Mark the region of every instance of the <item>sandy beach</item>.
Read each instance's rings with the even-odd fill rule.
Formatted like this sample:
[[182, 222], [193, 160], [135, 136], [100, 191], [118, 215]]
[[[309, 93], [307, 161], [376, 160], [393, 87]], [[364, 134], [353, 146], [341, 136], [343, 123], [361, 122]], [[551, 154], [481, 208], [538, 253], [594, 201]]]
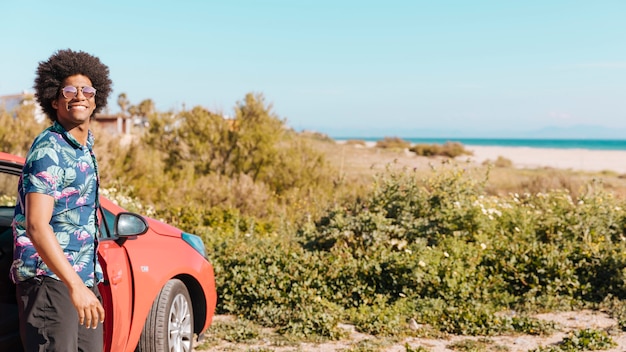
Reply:
[[[626, 174], [626, 150], [601, 150], [579, 149], [540, 148], [524, 147], [480, 146], [464, 145], [465, 149], [474, 153], [470, 156], [461, 156], [456, 159], [462, 161], [470, 160], [476, 163], [481, 164], [488, 160], [493, 162], [500, 157], [506, 158], [512, 162], [514, 167], [521, 169], [528, 169], [547, 168], [562, 169], [576, 171], [587, 171], [592, 172], [611, 171], [621, 174]], [[375, 148], [376, 142], [368, 141], [364, 143], [367, 148]], [[337, 140], [337, 144], [344, 144], [345, 140]], [[415, 155], [407, 150], [405, 153]]]
[[539, 168], [546, 167], [562, 169], [569, 169], [577, 171], [613, 171], [619, 173], [626, 173], [626, 151], [602, 150], [572, 149], [552, 149], [521, 147], [470, 146], [465, 146], [466, 149], [473, 152], [473, 156], [467, 158], [475, 161], [481, 163], [487, 160], [495, 161], [500, 156], [510, 160], [516, 168]]

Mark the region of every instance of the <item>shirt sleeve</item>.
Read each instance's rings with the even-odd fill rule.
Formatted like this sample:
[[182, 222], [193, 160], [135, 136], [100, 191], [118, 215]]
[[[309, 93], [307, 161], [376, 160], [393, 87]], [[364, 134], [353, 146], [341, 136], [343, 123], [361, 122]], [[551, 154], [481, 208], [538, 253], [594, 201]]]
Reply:
[[59, 154], [52, 148], [44, 147], [39, 149], [36, 145], [30, 152], [24, 169], [23, 180], [23, 184], [24, 194], [31, 193], [39, 193], [57, 197], [63, 185], [63, 168], [59, 166]]

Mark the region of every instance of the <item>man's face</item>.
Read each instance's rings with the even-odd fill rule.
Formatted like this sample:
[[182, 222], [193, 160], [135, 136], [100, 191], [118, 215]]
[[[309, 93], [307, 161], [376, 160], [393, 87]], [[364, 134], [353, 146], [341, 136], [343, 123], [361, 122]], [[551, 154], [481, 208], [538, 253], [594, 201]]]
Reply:
[[[68, 130], [80, 125], [89, 124], [90, 119], [96, 107], [95, 99], [95, 95], [88, 98], [83, 91], [84, 87], [92, 87], [91, 80], [86, 76], [78, 74], [66, 78], [63, 82], [56, 100], [52, 101], [52, 106], [57, 112], [57, 121]], [[65, 94], [69, 97], [67, 99], [61, 92], [62, 88], [70, 86], [75, 88], [75, 94]]]

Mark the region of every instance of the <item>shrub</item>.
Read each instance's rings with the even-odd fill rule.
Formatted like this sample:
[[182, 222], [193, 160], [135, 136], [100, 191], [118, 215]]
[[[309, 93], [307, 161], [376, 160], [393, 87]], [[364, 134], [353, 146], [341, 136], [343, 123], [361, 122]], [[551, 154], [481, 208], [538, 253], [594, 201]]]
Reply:
[[618, 345], [606, 332], [590, 329], [583, 329], [568, 333], [568, 334], [564, 339], [554, 346], [546, 347], [543, 346], [531, 351], [536, 352], [565, 352], [603, 350], [607, 350]]
[[544, 332], [551, 328], [524, 318], [499, 318], [496, 312], [513, 307], [531, 311], [546, 308], [570, 309], [584, 302], [598, 302], [608, 295], [624, 297], [624, 278], [621, 268], [626, 267], [623, 242], [624, 216], [615, 200], [598, 185], [590, 184], [585, 193], [575, 202], [565, 190], [534, 194], [512, 195], [508, 198], [487, 197], [482, 194], [483, 181], [460, 169], [439, 169], [428, 179], [418, 180], [412, 172], [387, 172], [377, 179], [370, 195], [351, 205], [333, 208], [316, 222], [301, 228], [299, 235], [306, 249], [327, 254], [320, 257], [340, 268], [327, 268], [325, 279], [332, 292], [339, 293], [326, 298], [353, 311], [351, 319], [374, 322], [385, 317], [383, 305], [391, 306], [403, 296], [418, 307], [416, 319], [425, 324], [432, 324], [439, 330], [457, 334], [493, 334], [507, 331]]
[[234, 117], [230, 119], [200, 107], [176, 114], [154, 112], [149, 115], [149, 126], [140, 137], [125, 145], [116, 144], [107, 146], [112, 152], [106, 154], [101, 167], [108, 171], [102, 183], [109, 188], [122, 183], [132, 188], [135, 197], [158, 208], [175, 208], [183, 206], [233, 208], [248, 216], [267, 219], [284, 224], [297, 222], [303, 213], [316, 213], [319, 206], [323, 205], [337, 197], [336, 189], [341, 184], [335, 183], [336, 173], [320, 152], [311, 147], [311, 134], [298, 134], [286, 127], [284, 122], [271, 111], [271, 105], [265, 103], [262, 95], [247, 94], [243, 101], [236, 104]]
[[590, 329], [582, 329], [568, 334], [559, 345], [563, 351], [569, 351], [592, 350], [598, 350], [609, 349], [617, 345], [613, 339], [608, 336], [606, 332]]
[[453, 158], [464, 155], [471, 155], [474, 154], [470, 151], [466, 150], [464, 146], [460, 143], [456, 142], [445, 142], [442, 148], [441, 155], [451, 158]]
[[363, 140], [359, 140], [349, 139], [351, 140], [346, 140], [345, 143], [347, 145], [364, 147], [366, 146], [366, 142]]
[[210, 333], [212, 337], [231, 342], [239, 342], [255, 340], [261, 335], [261, 329], [249, 321], [242, 319], [236, 319], [232, 321], [220, 322], [216, 322], [212, 324], [208, 332]]
[[413, 315], [415, 308], [414, 303], [406, 299], [401, 299], [393, 303], [387, 302], [383, 295], [378, 295], [372, 305], [363, 305], [352, 308], [347, 312], [348, 319], [355, 325], [356, 329], [360, 332], [377, 336], [403, 336], [410, 335], [412, 332], [408, 324], [409, 317]]
[[453, 158], [464, 155], [472, 155], [472, 152], [465, 149], [463, 145], [457, 142], [447, 142], [442, 145], [438, 144], [417, 144], [410, 147], [409, 150], [420, 156], [425, 156], [429, 157], [436, 156], [442, 156], [450, 158]]
[[502, 156], [498, 156], [496, 160], [495, 161], [485, 160], [482, 165], [489, 165], [493, 164], [495, 167], [504, 168], [509, 168], [513, 166], [513, 162], [509, 159], [506, 158]]
[[274, 237], [269, 237], [247, 234], [227, 238], [215, 259], [216, 267], [216, 277], [221, 299], [218, 305], [218, 312], [233, 314], [250, 319], [268, 327], [276, 327], [281, 332], [305, 337], [318, 335], [333, 338], [341, 337], [343, 333], [337, 326], [339, 321], [338, 306], [325, 299], [324, 264], [314, 254], [302, 251], [299, 247]]
[[563, 302], [580, 300], [599, 301], [608, 294], [625, 298], [623, 268], [626, 263], [623, 252], [625, 248], [621, 238], [623, 231], [622, 221], [624, 216], [619, 205], [608, 195], [597, 189], [591, 189], [577, 201], [573, 201], [567, 192], [556, 192], [545, 194], [514, 196], [512, 201], [517, 205], [509, 208], [502, 218], [504, 227], [509, 229], [502, 240], [494, 243], [494, 251], [485, 260], [485, 265], [493, 270], [490, 274], [500, 276], [506, 283], [505, 288], [520, 300], [534, 301], [541, 296], [547, 297], [561, 296]]
[[410, 142], [404, 140], [398, 137], [385, 137], [381, 140], [378, 140], [375, 145], [375, 147], [379, 148], [388, 149], [402, 149], [400, 150], [406, 149], [410, 147]]
[[13, 111], [6, 111], [3, 106], [0, 106], [0, 150], [25, 157], [35, 137], [42, 131], [49, 126], [49, 119], [41, 123], [35, 119], [35, 105], [31, 103], [21, 105]]
[[607, 295], [604, 300], [600, 306], [600, 309], [609, 313], [610, 316], [617, 321], [619, 330], [626, 331], [626, 301], [617, 298], [611, 295]]
[[413, 152], [419, 156], [424, 156], [429, 157], [441, 155], [442, 148], [441, 145], [435, 144], [417, 144], [410, 147], [409, 151]]

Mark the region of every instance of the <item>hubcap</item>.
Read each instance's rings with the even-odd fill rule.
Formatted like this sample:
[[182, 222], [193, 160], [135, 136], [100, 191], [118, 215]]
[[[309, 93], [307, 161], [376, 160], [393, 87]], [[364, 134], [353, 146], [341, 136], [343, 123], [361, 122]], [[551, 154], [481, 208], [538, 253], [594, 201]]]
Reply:
[[188, 301], [187, 301], [183, 295], [179, 294], [173, 299], [169, 314], [168, 336], [170, 351], [173, 352], [188, 352], [192, 351], [192, 336], [191, 315]]

